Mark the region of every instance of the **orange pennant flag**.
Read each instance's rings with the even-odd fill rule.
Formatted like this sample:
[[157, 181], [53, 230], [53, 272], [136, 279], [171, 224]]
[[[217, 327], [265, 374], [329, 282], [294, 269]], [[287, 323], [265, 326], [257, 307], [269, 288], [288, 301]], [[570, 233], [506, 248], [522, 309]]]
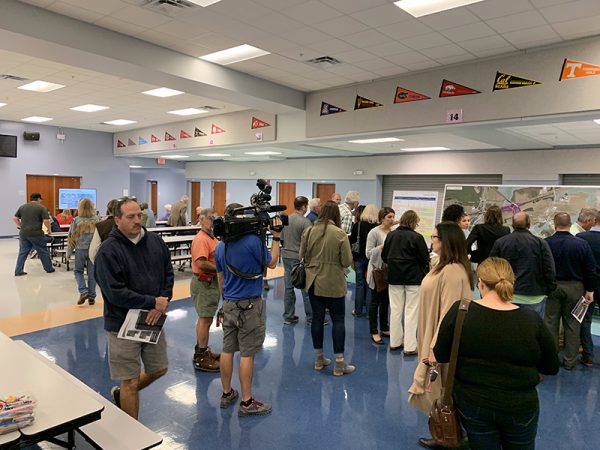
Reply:
[[600, 75], [600, 66], [578, 61], [567, 59], [565, 59], [563, 65], [559, 81], [563, 80], [568, 79], [580, 78], [590, 76]]

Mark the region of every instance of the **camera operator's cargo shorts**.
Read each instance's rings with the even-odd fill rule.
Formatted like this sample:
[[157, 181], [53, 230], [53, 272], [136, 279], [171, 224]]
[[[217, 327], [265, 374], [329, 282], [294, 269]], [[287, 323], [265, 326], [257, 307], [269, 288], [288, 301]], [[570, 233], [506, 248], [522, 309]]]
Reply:
[[253, 356], [261, 350], [265, 337], [265, 323], [263, 313], [264, 303], [262, 297], [240, 300], [229, 300], [225, 299], [223, 303], [223, 347], [222, 351], [226, 353], [234, 353], [239, 350], [241, 357]]

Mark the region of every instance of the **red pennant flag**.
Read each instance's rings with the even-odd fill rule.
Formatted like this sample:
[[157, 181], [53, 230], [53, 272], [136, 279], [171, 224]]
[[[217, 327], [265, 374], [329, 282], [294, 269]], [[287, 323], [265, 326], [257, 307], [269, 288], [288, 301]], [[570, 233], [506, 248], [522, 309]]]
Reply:
[[559, 82], [565, 79], [569, 79], [580, 78], [590, 76], [600, 75], [600, 66], [578, 61], [567, 59], [565, 59], [563, 65]]
[[172, 136], [172, 135], [167, 132], [165, 132], [165, 141], [172, 141], [176, 140], [176, 138]]
[[120, 140], [118, 140], [117, 145], [118, 148], [123, 148], [127, 146]]
[[157, 137], [155, 135], [151, 135], [151, 143], [155, 143], [160, 142], [162, 141]]
[[481, 92], [453, 82], [444, 79], [440, 90], [439, 97], [449, 97], [467, 95], [482, 93]]
[[128, 146], [135, 146], [136, 144], [130, 137], [128, 140]]
[[405, 103], [415, 101], [426, 100], [431, 98], [424, 95], [416, 92], [405, 89], [401, 87], [397, 87], [395, 96], [394, 103]]
[[180, 139], [191, 138], [192, 136], [186, 132], [182, 130], [180, 132]]
[[211, 134], [215, 134], [224, 133], [225, 131], [225, 130], [219, 127], [214, 124], [212, 124], [211, 130]]
[[251, 128], [254, 129], [266, 127], [268, 127], [271, 125], [255, 117], [252, 117], [252, 123]]

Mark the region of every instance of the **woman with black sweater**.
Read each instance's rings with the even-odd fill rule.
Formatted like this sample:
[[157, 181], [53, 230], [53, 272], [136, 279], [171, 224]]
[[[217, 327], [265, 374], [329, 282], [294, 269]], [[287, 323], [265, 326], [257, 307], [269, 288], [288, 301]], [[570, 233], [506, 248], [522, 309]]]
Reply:
[[[508, 262], [501, 258], [491, 257], [482, 262], [478, 269], [478, 286], [483, 299], [472, 302], [464, 321], [459, 350], [454, 388], [454, 396], [462, 424], [467, 432], [470, 448], [474, 450], [511, 449], [534, 449], [539, 413], [539, 404], [536, 386], [540, 381], [540, 374], [555, 375], [559, 369], [557, 351], [552, 337], [539, 315], [533, 311], [520, 308], [510, 302], [513, 294], [514, 275]], [[443, 319], [434, 349], [435, 359], [442, 364], [449, 361], [459, 302], [456, 302]]]

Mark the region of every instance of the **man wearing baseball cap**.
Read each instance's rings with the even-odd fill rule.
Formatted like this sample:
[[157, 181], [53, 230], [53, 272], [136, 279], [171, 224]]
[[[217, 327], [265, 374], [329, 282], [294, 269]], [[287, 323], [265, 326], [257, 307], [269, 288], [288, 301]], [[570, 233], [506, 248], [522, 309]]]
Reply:
[[55, 271], [53, 267], [47, 247], [47, 242], [41, 225], [45, 225], [49, 236], [51, 227], [49, 213], [46, 207], [41, 204], [43, 199], [40, 193], [32, 193], [30, 196], [30, 202], [20, 206], [12, 219], [20, 230], [19, 235], [19, 253], [15, 270], [15, 276], [28, 275], [24, 270], [24, 265], [28, 255], [32, 249], [36, 250], [43, 267], [47, 273], [51, 273]]

